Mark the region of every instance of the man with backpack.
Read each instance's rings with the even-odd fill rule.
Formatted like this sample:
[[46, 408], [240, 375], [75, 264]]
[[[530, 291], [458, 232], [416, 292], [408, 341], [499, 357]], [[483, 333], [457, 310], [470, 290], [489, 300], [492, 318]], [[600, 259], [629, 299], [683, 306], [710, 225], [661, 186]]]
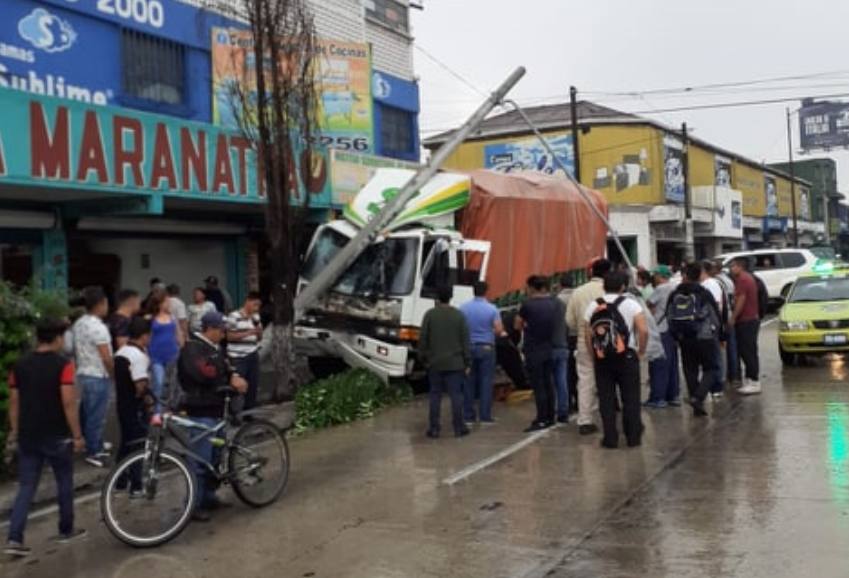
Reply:
[[735, 285], [735, 303], [732, 319], [736, 334], [738, 351], [745, 367], [745, 381], [738, 391], [741, 395], [753, 395], [761, 393], [761, 386], [759, 380], [759, 369], [758, 337], [760, 326], [761, 318], [766, 306], [759, 290], [758, 283], [754, 276], [747, 271], [747, 262], [745, 258], [736, 258], [731, 262], [730, 269]]
[[590, 266], [590, 280], [574, 290], [568, 303], [566, 317], [569, 334], [577, 336], [575, 359], [578, 378], [577, 388], [578, 400], [578, 430], [580, 435], [593, 435], [599, 430], [594, 421], [598, 403], [592, 351], [586, 346], [587, 342], [586, 338], [587, 330], [584, 315], [589, 305], [604, 295], [603, 279], [610, 271], [612, 266], [609, 260], [601, 258], [593, 261]]
[[604, 295], [588, 304], [583, 318], [586, 323], [585, 344], [594, 359], [595, 378], [603, 430], [602, 448], [614, 449], [618, 446], [619, 435], [616, 422], [617, 389], [622, 402], [623, 428], [629, 448], [639, 446], [643, 430], [640, 401], [640, 358], [645, 354], [648, 343], [648, 328], [642, 306], [633, 298], [624, 293], [628, 284], [628, 274], [619, 271], [608, 273], [603, 280]]
[[700, 284], [704, 269], [700, 263], [691, 263], [685, 268], [683, 281], [670, 296], [667, 306], [667, 317], [671, 331], [680, 347], [683, 368], [694, 416], [699, 417], [708, 415], [703, 405], [710, 387], [715, 381], [719, 370], [717, 351], [719, 346], [720, 318], [719, 308], [711, 292]]

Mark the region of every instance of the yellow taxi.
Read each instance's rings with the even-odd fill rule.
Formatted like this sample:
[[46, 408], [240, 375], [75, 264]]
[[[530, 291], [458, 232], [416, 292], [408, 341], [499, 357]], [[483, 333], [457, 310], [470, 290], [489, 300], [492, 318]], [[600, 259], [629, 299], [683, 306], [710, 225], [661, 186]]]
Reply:
[[799, 277], [793, 285], [779, 314], [779, 349], [782, 362], [786, 365], [795, 364], [799, 355], [810, 354], [822, 354], [832, 352], [849, 352], [849, 265], [825, 262], [816, 264], [811, 273]]

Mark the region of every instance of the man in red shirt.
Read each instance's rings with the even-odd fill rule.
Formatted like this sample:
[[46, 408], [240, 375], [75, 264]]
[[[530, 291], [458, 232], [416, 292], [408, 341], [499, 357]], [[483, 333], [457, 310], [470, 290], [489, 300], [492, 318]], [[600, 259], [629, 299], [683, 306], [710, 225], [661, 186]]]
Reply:
[[82, 451], [84, 445], [78, 417], [77, 398], [74, 387], [74, 364], [60, 355], [64, 345], [65, 324], [56, 320], [44, 319], [36, 328], [38, 345], [35, 350], [20, 359], [9, 377], [10, 395], [9, 413], [11, 430], [10, 437], [17, 440], [19, 465], [19, 489], [12, 511], [5, 553], [14, 556], [27, 556], [31, 550], [24, 545], [24, 532], [31, 503], [37, 490], [42, 469], [45, 462], [51, 466], [56, 480], [59, 506], [59, 533], [55, 541], [63, 543], [85, 535], [85, 530], [74, 528], [73, 483], [73, 453]]
[[745, 378], [743, 386], [737, 391], [744, 395], [761, 394], [761, 385], [759, 381], [759, 369], [758, 337], [760, 325], [758, 286], [755, 280], [747, 270], [748, 263], [745, 258], [737, 258], [732, 261], [730, 269], [735, 285], [735, 307], [731, 318], [731, 322], [735, 329], [739, 354], [745, 366]]

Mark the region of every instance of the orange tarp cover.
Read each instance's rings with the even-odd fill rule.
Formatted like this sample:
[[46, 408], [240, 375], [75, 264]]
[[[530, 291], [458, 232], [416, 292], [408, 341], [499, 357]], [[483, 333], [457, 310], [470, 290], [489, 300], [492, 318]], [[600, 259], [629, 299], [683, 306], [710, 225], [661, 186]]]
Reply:
[[[460, 230], [466, 239], [489, 240], [492, 245], [487, 275], [490, 297], [497, 297], [524, 287], [527, 278], [533, 274], [549, 275], [586, 267], [590, 260], [605, 255], [607, 234], [606, 228], [572, 183], [567, 178], [526, 171], [506, 174], [487, 170], [471, 171], [472, 187], [470, 202], [460, 215]], [[607, 216], [607, 204], [602, 194], [590, 189], [585, 189], [597, 207]]]

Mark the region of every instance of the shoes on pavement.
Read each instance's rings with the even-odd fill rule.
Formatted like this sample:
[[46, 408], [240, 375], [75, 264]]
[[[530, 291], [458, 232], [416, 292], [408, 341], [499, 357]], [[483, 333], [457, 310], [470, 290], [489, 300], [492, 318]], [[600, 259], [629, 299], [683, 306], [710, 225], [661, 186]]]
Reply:
[[579, 435], [591, 435], [597, 433], [599, 430], [597, 425], [593, 424], [585, 424], [579, 426], [578, 431]]
[[141, 489], [134, 489], [130, 490], [128, 495], [130, 500], [142, 499], [145, 495], [144, 491]]
[[459, 438], [462, 437], [466, 436], [470, 434], [470, 430], [468, 428], [464, 428], [458, 432], [455, 432], [455, 437]]
[[11, 556], [20, 558], [25, 557], [31, 554], [31, 549], [27, 547], [22, 543], [12, 540], [8, 540], [4, 549], [4, 554]]
[[532, 422], [530, 426], [523, 430], [525, 433], [529, 433], [546, 429], [552, 425], [550, 423], [542, 421], [538, 421]]
[[630, 448], [638, 447], [641, 446], [641, 439], [637, 439], [639, 440], [632, 440], [627, 442], [627, 446]]
[[88, 456], [85, 458], [85, 462], [90, 465], [97, 468], [105, 468], [105, 461], [101, 458], [95, 455], [96, 456]]
[[489, 426], [497, 424], [497, 420], [493, 418], [492, 418], [484, 420], [485, 419], [481, 419], [479, 423], [483, 426]]
[[609, 449], [617, 449], [618, 447], [618, 442], [610, 442], [603, 439], [600, 441], [600, 445], [602, 448]]
[[192, 521], [203, 523], [209, 522], [212, 518], [211, 513], [207, 510], [200, 508], [195, 508], [192, 514]]
[[427, 430], [425, 435], [429, 438], [434, 439], [438, 439], [440, 436], [440, 432], [437, 430]]
[[720, 391], [721, 392], [716, 392], [710, 394], [712, 401], [717, 402], [722, 400], [724, 396], [724, 393]]
[[669, 404], [663, 400], [648, 400], [642, 404], [645, 407], [655, 409], [660, 409], [668, 407]]
[[756, 395], [761, 393], [762, 389], [761, 385], [759, 381], [747, 381], [745, 385], [738, 390], [738, 393], [742, 395]]
[[569, 422], [568, 415], [561, 415], [557, 417], [557, 422], [563, 424], [568, 424]]
[[102, 445], [103, 452], [109, 453], [113, 449], [113, 445], [111, 442], [105, 441], [104, 441]]
[[67, 533], [60, 534], [54, 538], [54, 542], [61, 544], [66, 544], [76, 540], [81, 539], [87, 536], [88, 534], [87, 530], [80, 528], [76, 528], [71, 531]]
[[708, 414], [704, 407], [703, 403], [693, 403], [692, 405], [694, 417], [704, 417], [708, 416]]
[[680, 399], [675, 399], [671, 400], [667, 400], [666, 402], [668, 406], [673, 407], [680, 407], [681, 403]]

